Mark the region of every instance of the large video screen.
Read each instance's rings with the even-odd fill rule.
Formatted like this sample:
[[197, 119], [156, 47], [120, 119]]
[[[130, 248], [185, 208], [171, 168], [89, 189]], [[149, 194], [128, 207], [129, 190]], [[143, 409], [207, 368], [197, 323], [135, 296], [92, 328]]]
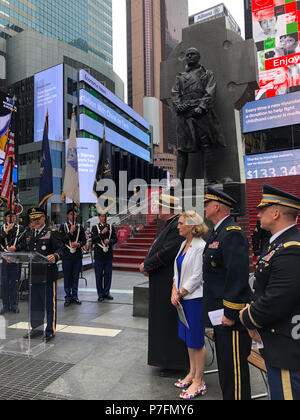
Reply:
[[[132, 141], [123, 136], [107, 127], [106, 130], [106, 140], [113, 145], [122, 149], [150, 163], [151, 157], [150, 152], [142, 147], [136, 144]], [[102, 138], [103, 134], [103, 125], [95, 120], [84, 114], [80, 114], [79, 125], [81, 130], [85, 131], [91, 134]]]
[[63, 139], [63, 117], [64, 113], [63, 102], [63, 64], [46, 70], [34, 76], [34, 141], [37, 142], [42, 141], [46, 116], [48, 111], [49, 119], [49, 135], [48, 133], [49, 140], [62, 141]]
[[243, 108], [243, 133], [248, 133], [273, 128], [298, 124], [300, 120], [300, 92], [296, 92], [294, 93], [288, 94], [259, 101], [248, 102]]
[[[79, 169], [80, 202], [83, 203], [93, 204], [96, 203], [97, 199], [93, 192], [94, 182], [99, 159], [99, 142], [93, 139], [81, 138], [77, 138], [78, 165]], [[66, 157], [67, 155], [68, 140], [66, 143]]]
[[300, 175], [300, 150], [289, 150], [291, 151], [277, 152], [257, 155], [245, 156], [245, 171], [247, 179], [255, 179], [277, 177], [284, 177], [291, 176]]
[[79, 105], [82, 105], [86, 107], [118, 127], [139, 140], [148, 146], [150, 145], [150, 136], [126, 119], [120, 115], [115, 111], [106, 105], [84, 90], [80, 90], [79, 97]]
[[264, 99], [300, 90], [300, 43], [299, 32], [300, 2], [292, 0], [252, 0], [253, 37], [256, 43], [258, 54], [260, 88], [256, 93], [256, 99]]

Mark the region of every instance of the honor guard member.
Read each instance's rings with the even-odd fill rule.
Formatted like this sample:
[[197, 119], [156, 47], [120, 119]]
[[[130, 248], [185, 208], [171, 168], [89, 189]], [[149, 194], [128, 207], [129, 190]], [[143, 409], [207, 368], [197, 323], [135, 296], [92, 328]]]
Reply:
[[115, 229], [113, 226], [107, 223], [107, 214], [99, 214], [99, 224], [92, 227], [92, 244], [94, 251], [96, 284], [98, 295], [98, 301], [101, 302], [105, 299], [113, 300], [110, 291], [112, 280], [113, 251], [113, 247], [118, 241]]
[[64, 277], [65, 301], [64, 307], [67, 307], [74, 303], [81, 306], [81, 302], [78, 298], [78, 290], [79, 278], [82, 268], [82, 248], [87, 244], [86, 236], [83, 227], [79, 224], [75, 222], [78, 216], [78, 211], [71, 209], [67, 213], [68, 222], [62, 225], [59, 230], [63, 244], [63, 251], [62, 264]]
[[[48, 260], [49, 264], [37, 263], [32, 264], [31, 279], [32, 279], [31, 296], [31, 322], [32, 330], [30, 333], [30, 338], [38, 337], [43, 335], [46, 342], [50, 341], [55, 336], [57, 317], [57, 283], [58, 271], [56, 263], [60, 260], [63, 254], [62, 249], [63, 245], [61, 241], [59, 232], [54, 229], [49, 228], [46, 224], [47, 217], [45, 210], [38, 208], [33, 208], [29, 210], [29, 215], [32, 228], [26, 237], [26, 251], [41, 254]], [[47, 325], [46, 330], [44, 334], [44, 323], [45, 311], [46, 309]]]
[[208, 191], [205, 197], [204, 211], [207, 219], [213, 223], [214, 228], [204, 250], [203, 273], [204, 284], [203, 313], [204, 326], [211, 328], [212, 326], [208, 313], [220, 310], [224, 312], [220, 325], [214, 326], [214, 334], [219, 373], [219, 378], [224, 400], [251, 400], [249, 368], [247, 359], [251, 351], [251, 340], [246, 330], [239, 320], [239, 312], [250, 302], [251, 290], [249, 284], [249, 245], [246, 235], [230, 215], [231, 209], [237, 202], [228, 195], [208, 186]]
[[[4, 314], [10, 311], [15, 313], [19, 313], [18, 304], [18, 285], [21, 274], [21, 264], [17, 264], [4, 259], [2, 260], [1, 283], [1, 288], [3, 304], [3, 307], [0, 313]], [[0, 236], [0, 244], [1, 252], [4, 253], [9, 252], [9, 253], [22, 251], [21, 239], [24, 232], [24, 227], [20, 226], [16, 221], [16, 213], [8, 211], [5, 214], [6, 223], [1, 227]]]
[[258, 262], [255, 274], [254, 289], [254, 302], [240, 313], [241, 320], [249, 331], [252, 338], [264, 347], [261, 351], [266, 363], [268, 374], [268, 379], [272, 400], [300, 400], [300, 280], [299, 276], [300, 270], [300, 234], [297, 228], [297, 219], [300, 208], [300, 198], [265, 184], [263, 188], [263, 198], [258, 207], [260, 211], [258, 216], [261, 221], [261, 227], [271, 232], [272, 236], [269, 245]]

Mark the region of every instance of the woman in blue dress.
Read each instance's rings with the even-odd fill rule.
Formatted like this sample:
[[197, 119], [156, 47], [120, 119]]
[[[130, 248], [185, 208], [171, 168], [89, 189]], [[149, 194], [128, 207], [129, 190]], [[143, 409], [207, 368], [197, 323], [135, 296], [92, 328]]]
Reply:
[[179, 379], [174, 385], [183, 390], [179, 398], [186, 399], [192, 399], [198, 396], [205, 395], [207, 391], [206, 385], [204, 381], [204, 371], [206, 359], [205, 338], [205, 329], [202, 324], [202, 307], [203, 289], [202, 268], [203, 252], [206, 244], [202, 237], [209, 231], [201, 216], [194, 212], [184, 212], [179, 219], [178, 226], [179, 234], [186, 238], [181, 247], [174, 264], [174, 281], [171, 300], [173, 305], [178, 308], [181, 303], [185, 315], [188, 327], [178, 318], [178, 330], [179, 338], [184, 341], [188, 349], [190, 362], [190, 370], [187, 376], [181, 380]]

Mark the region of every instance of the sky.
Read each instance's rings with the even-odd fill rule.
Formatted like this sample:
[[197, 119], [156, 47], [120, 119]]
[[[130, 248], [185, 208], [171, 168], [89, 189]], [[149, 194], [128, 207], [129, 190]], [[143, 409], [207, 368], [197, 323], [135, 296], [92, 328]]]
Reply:
[[[114, 71], [120, 76], [124, 83], [125, 87], [125, 100], [126, 102], [127, 82], [127, 56], [126, 33], [126, 0], [112, 0], [113, 6], [113, 31]], [[241, 28], [244, 37], [244, 0], [193, 0], [189, 0], [189, 15], [197, 13], [219, 4], [223, 2]]]

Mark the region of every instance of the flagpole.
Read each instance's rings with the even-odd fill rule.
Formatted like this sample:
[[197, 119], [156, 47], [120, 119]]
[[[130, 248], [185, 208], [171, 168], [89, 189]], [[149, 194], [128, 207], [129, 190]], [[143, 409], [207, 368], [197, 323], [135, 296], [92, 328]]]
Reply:
[[[11, 169], [10, 174], [10, 188], [9, 207], [9, 215], [10, 225], [12, 222], [12, 198], [14, 186], [13, 185], [13, 159], [14, 158], [10, 157], [10, 165]], [[14, 108], [15, 104], [16, 97], [14, 95], [13, 100], [13, 105], [11, 113], [11, 119], [14, 111], [15, 112]]]

